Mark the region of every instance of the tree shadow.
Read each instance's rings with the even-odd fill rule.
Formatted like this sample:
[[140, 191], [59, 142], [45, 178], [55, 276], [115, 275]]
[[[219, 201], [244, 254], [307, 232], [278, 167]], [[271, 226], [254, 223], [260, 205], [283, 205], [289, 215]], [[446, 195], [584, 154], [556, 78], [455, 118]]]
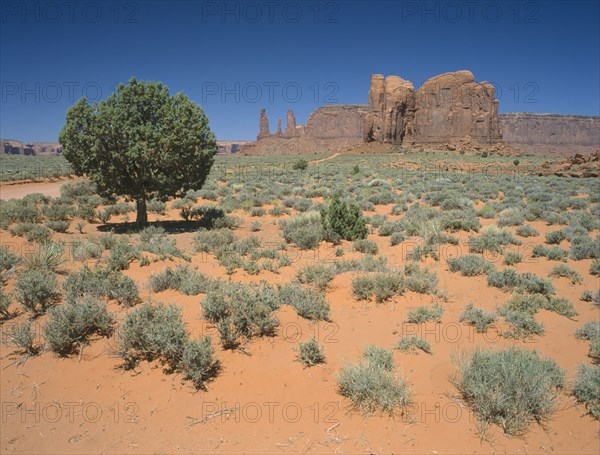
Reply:
[[[167, 234], [172, 234], [194, 232], [201, 228], [208, 229], [213, 228], [214, 219], [202, 219], [200, 220], [189, 221], [181, 220], [170, 220], [149, 222], [146, 227], [153, 226], [163, 228]], [[109, 223], [97, 226], [97, 230], [101, 232], [112, 232], [116, 234], [133, 234], [138, 233], [144, 229], [136, 224], [135, 222], [125, 222], [121, 223]]]

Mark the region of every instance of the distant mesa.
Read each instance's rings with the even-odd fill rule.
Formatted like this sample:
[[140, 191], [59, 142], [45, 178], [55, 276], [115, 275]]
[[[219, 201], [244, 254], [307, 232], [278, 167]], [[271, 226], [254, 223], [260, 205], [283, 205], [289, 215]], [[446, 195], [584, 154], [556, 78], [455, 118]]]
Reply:
[[0, 141], [4, 154], [13, 155], [36, 156], [41, 156], [62, 155], [62, 147], [59, 143], [43, 142], [25, 143], [20, 141], [9, 139], [0, 139]]
[[297, 125], [293, 110], [288, 110], [286, 132], [281, 132], [281, 118], [275, 135], [270, 133], [269, 122], [265, 109], [260, 110], [258, 142], [242, 147], [243, 154], [286, 154], [323, 151], [324, 147], [331, 151], [370, 151], [379, 144], [379, 149], [392, 149], [399, 146], [423, 149], [506, 152], [518, 151], [540, 154], [590, 153], [600, 146], [600, 117], [545, 115], [524, 113], [512, 114], [499, 114], [494, 85], [487, 82], [477, 82], [471, 71], [463, 70], [432, 77], [416, 91], [413, 83], [398, 76], [371, 75], [368, 105], [327, 105], [319, 108], [310, 115], [305, 125]]

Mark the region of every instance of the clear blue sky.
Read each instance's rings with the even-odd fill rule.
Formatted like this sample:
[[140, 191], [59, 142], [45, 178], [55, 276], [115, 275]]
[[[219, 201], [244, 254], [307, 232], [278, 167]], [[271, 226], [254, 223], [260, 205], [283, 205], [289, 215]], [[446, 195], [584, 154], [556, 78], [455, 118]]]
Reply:
[[267, 108], [272, 130], [290, 107], [295, 110], [298, 123], [304, 123], [311, 111], [328, 102], [366, 103], [370, 73], [397, 74], [419, 86], [432, 75], [469, 68], [479, 81], [488, 80], [497, 86], [501, 112], [523, 111], [591, 115], [600, 115], [600, 9], [598, 1], [387, 1], [180, 1], [94, 1], [60, 2], [1, 0], [0, 36], [1, 40], [0, 66], [1, 92], [0, 137], [32, 141], [56, 141], [68, 107], [84, 94], [92, 101], [107, 97], [116, 84], [132, 77], [165, 82], [173, 92], [182, 91], [204, 108], [219, 139], [256, 139], [259, 109]]

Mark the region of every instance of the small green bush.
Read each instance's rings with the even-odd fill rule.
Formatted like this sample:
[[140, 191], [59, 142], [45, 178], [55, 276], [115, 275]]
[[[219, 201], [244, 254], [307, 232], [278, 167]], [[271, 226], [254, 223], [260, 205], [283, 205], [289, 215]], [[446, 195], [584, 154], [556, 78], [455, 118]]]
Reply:
[[426, 340], [419, 338], [415, 336], [409, 337], [404, 337], [397, 342], [396, 348], [403, 352], [412, 353], [417, 353], [417, 350], [420, 350], [431, 355], [432, 351], [430, 343]]
[[306, 170], [308, 167], [308, 161], [304, 159], [299, 159], [293, 163], [292, 168], [294, 170]]
[[493, 271], [488, 274], [488, 285], [499, 288], [503, 290], [517, 290], [521, 292], [536, 293], [546, 295], [552, 295], [555, 291], [554, 287], [551, 282], [551, 281], [540, 278], [533, 274], [528, 272], [523, 274], [520, 274], [513, 269], [505, 269], [501, 271]]
[[505, 318], [505, 320], [510, 326], [509, 330], [501, 332], [501, 336], [508, 338], [523, 339], [527, 338], [533, 335], [542, 335], [545, 330], [543, 324], [537, 322], [531, 314], [525, 312], [506, 310], [500, 310], [500, 314]]
[[86, 343], [92, 335], [109, 336], [112, 332], [113, 319], [104, 302], [93, 299], [86, 299], [75, 303], [69, 303], [51, 308], [48, 312], [49, 317], [43, 329], [44, 335], [50, 350], [62, 356], [66, 356], [74, 351], [76, 347]]
[[519, 245], [521, 242], [513, 237], [509, 230], [505, 229], [499, 229], [495, 226], [488, 226], [479, 237], [469, 237], [468, 243], [470, 252], [481, 253], [488, 251], [498, 253], [502, 253], [505, 246], [512, 244]]
[[4, 276], [5, 272], [6, 272], [14, 268], [20, 262], [20, 258], [15, 254], [10, 251], [9, 248], [4, 245], [0, 245], [0, 276]]
[[444, 312], [444, 308], [438, 304], [434, 304], [431, 308], [424, 306], [420, 306], [413, 310], [410, 310], [408, 314], [408, 322], [418, 324], [429, 321], [441, 322], [441, 318]]
[[110, 269], [119, 271], [128, 269], [130, 262], [139, 258], [140, 254], [138, 248], [130, 244], [126, 238], [121, 238], [111, 248], [107, 261], [107, 265]]
[[280, 286], [279, 293], [279, 298], [282, 304], [287, 304], [293, 307], [300, 316], [306, 319], [313, 320], [328, 320], [329, 316], [329, 304], [322, 293], [314, 289], [305, 287], [292, 283]]
[[0, 281], [0, 320], [4, 320], [9, 319], [12, 315], [9, 308], [12, 302], [12, 293], [5, 292], [4, 288], [4, 284]]
[[522, 262], [523, 258], [522, 254], [521, 254], [517, 252], [508, 252], [504, 254], [504, 258], [503, 263], [506, 265], [511, 266]]
[[458, 366], [459, 372], [454, 381], [464, 399], [477, 415], [480, 420], [486, 424], [497, 424], [509, 435], [522, 435], [532, 421], [542, 422], [549, 419], [556, 408], [558, 394], [564, 383], [564, 373], [553, 360], [540, 358], [536, 352], [514, 348], [497, 351], [478, 350], [469, 357], [462, 359]]
[[57, 220], [53, 220], [46, 223], [46, 227], [47, 227], [52, 230], [59, 233], [65, 233], [68, 229], [70, 225], [70, 221]]
[[560, 230], [549, 232], [545, 235], [545, 239], [546, 243], [558, 245], [559, 244], [564, 240], [566, 239], [566, 235], [565, 231], [561, 230]]
[[24, 237], [30, 242], [34, 242], [43, 243], [49, 241], [52, 235], [52, 231], [46, 227], [30, 223], [21, 223], [9, 228], [11, 235], [17, 236]]
[[390, 240], [390, 245], [393, 246], [397, 245], [401, 243], [405, 240], [404, 234], [399, 232], [395, 232], [391, 235]]
[[597, 259], [593, 259], [591, 264], [590, 267], [589, 273], [593, 276], [600, 276], [600, 258], [595, 258]]
[[339, 192], [335, 193], [327, 209], [321, 210], [321, 221], [323, 230], [327, 239], [335, 243], [341, 239], [352, 241], [366, 238], [368, 233], [366, 220], [358, 206], [341, 201]]
[[518, 226], [524, 223], [525, 217], [521, 209], [517, 208], [508, 208], [500, 212], [499, 215], [498, 226]]
[[576, 331], [575, 336], [579, 339], [591, 341], [590, 350], [588, 355], [596, 362], [600, 362], [600, 322], [596, 321], [590, 321]]
[[436, 273], [425, 268], [421, 268], [415, 263], [408, 263], [404, 268], [404, 279], [406, 287], [410, 291], [422, 294], [433, 294], [437, 290], [438, 280]]
[[544, 245], [536, 245], [532, 251], [532, 257], [545, 257], [550, 260], [559, 261], [566, 261], [569, 255], [568, 251], [559, 247], [548, 247]]
[[581, 365], [578, 367], [576, 380], [572, 388], [572, 394], [577, 400], [585, 405], [588, 411], [595, 419], [600, 420], [600, 365]]
[[55, 274], [47, 269], [42, 268], [38, 269], [26, 269], [21, 271], [17, 276], [16, 284], [17, 296], [17, 300], [29, 311], [35, 316], [37, 316], [45, 312], [47, 308], [58, 300], [60, 294], [57, 291], [57, 283]]
[[[179, 248], [177, 248], [175, 239], [171, 237], [168, 237], [164, 229], [160, 227], [150, 226], [140, 232], [138, 236], [139, 240], [139, 250], [150, 252], [157, 255], [162, 259], [177, 257], [187, 259], [187, 258]], [[136, 260], [138, 257], [134, 257]]]
[[465, 322], [475, 327], [475, 330], [479, 333], [485, 333], [490, 326], [496, 321], [496, 315], [493, 313], [487, 312], [479, 308], [475, 308], [473, 304], [468, 304], [463, 311], [460, 316], [460, 322]]
[[402, 295], [405, 288], [403, 276], [400, 274], [392, 272], [380, 272], [370, 275], [357, 276], [352, 281], [352, 288], [354, 296], [359, 300], [368, 300], [375, 296], [376, 301], [380, 303], [385, 301], [396, 295]]
[[311, 339], [305, 342], [300, 342], [298, 346], [298, 358], [303, 365], [310, 367], [325, 362], [325, 357], [323, 348], [318, 343], [314, 336]]
[[529, 225], [521, 225], [516, 228], [516, 234], [522, 237], [531, 237], [539, 235], [539, 233], [536, 229]]

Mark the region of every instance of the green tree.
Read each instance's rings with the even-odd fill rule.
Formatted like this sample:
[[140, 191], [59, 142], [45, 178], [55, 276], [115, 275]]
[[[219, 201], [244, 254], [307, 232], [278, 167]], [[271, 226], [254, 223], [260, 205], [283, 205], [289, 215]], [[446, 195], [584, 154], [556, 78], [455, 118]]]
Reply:
[[340, 199], [340, 193], [336, 192], [333, 197], [331, 202], [327, 208], [321, 210], [321, 222], [327, 239], [336, 242], [340, 239], [349, 240], [366, 239], [368, 232], [366, 221], [359, 207], [353, 204], [348, 204]]
[[132, 78], [127, 85], [120, 84], [114, 93], [105, 100], [91, 106], [84, 97], [67, 111], [66, 123], [58, 136], [65, 157], [71, 164], [77, 175], [87, 175], [97, 186], [101, 195], [123, 196], [136, 201], [138, 226], [147, 224], [147, 211], [146, 202], [154, 198], [163, 200], [170, 197], [179, 197], [188, 190], [201, 188], [209, 173], [218, 149], [214, 133], [210, 130], [207, 117], [202, 109], [181, 92], [171, 96], [167, 87], [160, 82], [140, 81]]

